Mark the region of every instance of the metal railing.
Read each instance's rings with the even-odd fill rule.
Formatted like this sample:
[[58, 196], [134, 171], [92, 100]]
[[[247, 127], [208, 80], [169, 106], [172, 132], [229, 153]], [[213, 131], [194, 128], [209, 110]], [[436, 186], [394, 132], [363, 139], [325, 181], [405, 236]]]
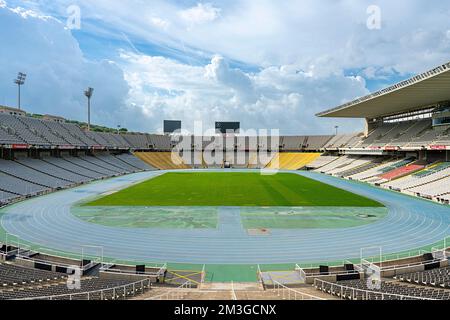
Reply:
[[286, 286], [275, 280], [272, 280], [274, 284], [274, 289], [277, 293], [278, 296], [284, 300], [325, 300], [325, 299], [312, 295], [301, 292], [292, 288], [290, 288]]
[[234, 286], [234, 282], [232, 280], [231, 285], [231, 291], [232, 299], [233, 301], [237, 301], [238, 299]]
[[201, 279], [200, 284], [204, 284], [205, 283], [206, 275], [206, 265], [204, 264], [202, 268], [201, 275]]
[[[447, 237], [442, 240], [443, 244], [435, 246], [430, 250], [416, 249], [401, 253], [385, 254], [381, 255], [381, 262], [375, 259], [380, 257], [364, 257], [364, 259], [369, 261], [375, 264], [382, 263], [388, 263], [411, 258], [420, 257], [426, 253], [432, 253], [438, 251], [444, 251], [449, 252], [445, 254], [449, 257], [450, 256], [450, 248], [448, 242], [450, 237]], [[329, 268], [342, 266], [346, 264], [352, 264], [356, 265], [361, 263], [361, 258], [351, 259], [353, 258], [349, 258], [342, 260], [340, 265], [338, 261], [332, 264], [328, 262], [323, 262], [322, 264], [331, 267]], [[315, 269], [319, 267], [319, 263], [312, 263], [308, 264], [296, 264], [296, 269]], [[386, 268], [390, 268], [394, 266], [387, 266], [382, 268], [383, 272]], [[310, 276], [310, 274], [307, 275]]]
[[[314, 279], [314, 285], [319, 291], [326, 292], [335, 296], [339, 296], [342, 300], [346, 298], [350, 300], [434, 300], [436, 299], [422, 297], [410, 296], [398, 294], [375, 291], [356, 288], [325, 281], [318, 279]], [[344, 295], [345, 291], [350, 291], [350, 296], [345, 297]]]
[[178, 300], [182, 300], [185, 295], [187, 290], [191, 290], [193, 288], [193, 284], [189, 281], [188, 281], [176, 288], [172, 289], [168, 289], [168, 291], [162, 294], [146, 299], [147, 300], [171, 300], [169, 301]]
[[152, 284], [150, 279], [145, 279], [139, 281], [111, 288], [68, 294], [45, 296], [28, 298], [18, 299], [16, 300], [113, 300], [126, 299], [133, 296], [144, 293], [147, 290], [152, 288]]
[[167, 263], [166, 263], [161, 266], [151, 266], [147, 267], [156, 271], [149, 271], [138, 273], [135, 272], [137, 271], [118, 269], [112, 269], [113, 267], [117, 265], [114, 260], [111, 262], [107, 262], [103, 263], [100, 269], [101, 272], [113, 273], [122, 275], [147, 276], [159, 277], [164, 275], [164, 274], [167, 269]]

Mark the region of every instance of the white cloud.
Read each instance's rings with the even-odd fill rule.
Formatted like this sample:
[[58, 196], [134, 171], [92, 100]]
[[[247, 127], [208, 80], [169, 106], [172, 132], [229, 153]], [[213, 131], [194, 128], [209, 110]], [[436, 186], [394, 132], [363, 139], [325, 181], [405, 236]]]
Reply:
[[236, 103], [254, 103], [257, 97], [255, 92], [251, 78], [245, 73], [238, 69], [231, 69], [226, 61], [223, 57], [216, 55], [212, 59], [210, 64], [206, 66], [206, 76], [209, 78], [214, 80], [225, 87], [228, 87], [234, 91], [237, 99]]
[[199, 2], [195, 7], [192, 7], [188, 9], [179, 11], [179, 16], [185, 21], [189, 24], [202, 24], [216, 20], [219, 16], [221, 11], [220, 9], [215, 7], [209, 3], [204, 4]]
[[361, 125], [353, 121], [317, 120], [315, 114], [336, 101], [341, 102], [367, 93], [364, 80], [358, 77], [346, 77], [341, 74], [320, 75], [311, 70], [307, 72], [298, 72], [296, 66], [290, 65], [266, 68], [255, 74], [246, 73], [239, 69], [231, 68], [224, 58], [215, 55], [209, 64], [203, 67], [186, 65], [163, 57], [153, 57], [126, 52], [121, 55], [126, 78], [130, 86], [129, 104], [138, 106], [146, 116], [147, 125], [154, 130], [161, 127], [162, 119], [182, 119], [187, 129], [191, 130], [195, 121], [202, 121], [209, 128], [213, 127], [215, 121], [241, 121], [245, 129], [281, 129], [284, 134], [297, 134], [332, 133], [333, 123], [340, 123], [343, 129], [351, 132], [363, 129]]
[[[37, 92], [29, 93], [36, 108], [56, 110], [55, 105], [63, 105], [62, 112], [78, 116], [83, 113], [84, 102], [78, 93], [97, 72], [101, 80], [116, 81], [118, 91], [98, 80], [95, 99], [101, 99], [102, 92], [111, 97], [106, 103], [97, 106], [103, 123], [114, 125], [118, 118], [126, 126], [149, 131], [159, 127], [164, 118], [180, 118], [189, 123], [201, 119], [211, 124], [216, 120], [242, 120], [246, 127], [279, 127], [292, 134], [332, 132], [336, 119], [316, 119], [315, 113], [366, 93], [364, 78], [344, 76], [344, 69], [362, 70], [361, 74], [365, 79], [389, 82], [393, 75], [420, 72], [448, 60], [450, 23], [448, 6], [443, 1], [431, 5], [419, 0], [378, 1], [382, 14], [382, 30], [372, 31], [366, 28], [366, 10], [371, 1], [328, 1], [300, 0], [273, 1], [267, 0], [222, 0], [200, 3], [186, 9], [185, 2], [153, 0], [148, 5], [139, 0], [101, 0], [95, 1], [79, 0], [84, 20], [83, 32], [93, 37], [117, 39], [122, 33], [139, 43], [162, 48], [168, 57], [155, 57], [129, 53], [123, 50], [117, 65], [103, 62], [87, 61], [69, 32], [62, 37], [56, 29], [54, 21], [27, 26], [27, 34], [22, 35], [19, 28], [5, 37], [9, 50], [0, 54], [3, 61], [14, 61], [3, 68], [0, 78], [4, 84], [10, 82], [11, 75], [21, 69], [13, 55], [18, 50], [37, 54], [20, 56], [20, 60], [27, 63], [31, 80], [39, 73], [39, 86], [51, 79], [55, 92], [50, 104]], [[48, 1], [40, 0], [20, 3], [54, 16], [64, 16], [67, 5], [72, 4], [73, 0]], [[14, 87], [0, 90], [0, 99], [14, 101]], [[178, 56], [181, 51], [186, 53], [184, 61], [193, 60], [197, 63], [193, 66], [169, 59]], [[350, 120], [341, 124], [343, 130], [352, 131], [360, 127]], [[58, 79], [57, 74], [65, 74], [64, 80]], [[210, 62], [204, 63], [204, 57], [212, 57]], [[122, 69], [127, 81], [122, 81]], [[23, 39], [18, 46], [16, 39]], [[232, 60], [239, 62], [230, 66]]]
[[128, 85], [124, 79], [123, 72], [115, 63], [107, 61], [90, 61], [85, 58], [76, 41], [62, 23], [55, 19], [28, 10], [4, 8], [0, 8], [0, 39], [2, 39], [2, 50], [0, 50], [0, 84], [0, 104], [16, 106], [16, 89], [12, 80], [19, 70], [29, 74], [22, 90], [22, 105], [25, 110], [35, 113], [60, 115], [70, 119], [83, 120], [87, 118], [85, 108], [86, 102], [82, 92], [88, 85], [95, 88], [93, 100], [93, 122], [115, 125], [125, 107], [124, 103], [128, 92]]
[[150, 19], [153, 25], [157, 27], [165, 30], [170, 26], [170, 22], [169, 22], [166, 20], [162, 19], [158, 17], [153, 17]]

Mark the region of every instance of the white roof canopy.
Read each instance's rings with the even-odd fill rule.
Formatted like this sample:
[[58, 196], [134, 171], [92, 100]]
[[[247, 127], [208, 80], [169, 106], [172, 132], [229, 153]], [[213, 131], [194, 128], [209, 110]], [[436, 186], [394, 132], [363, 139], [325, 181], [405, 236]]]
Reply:
[[369, 95], [329, 110], [316, 114], [320, 117], [359, 118], [374, 118], [407, 112], [417, 110], [436, 103], [450, 100], [450, 62], [436, 68], [387, 88]]

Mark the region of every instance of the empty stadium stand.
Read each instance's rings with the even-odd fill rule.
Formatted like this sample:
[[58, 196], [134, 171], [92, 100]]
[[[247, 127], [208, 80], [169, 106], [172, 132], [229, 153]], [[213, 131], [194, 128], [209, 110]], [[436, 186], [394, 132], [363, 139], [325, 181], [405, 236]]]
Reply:
[[402, 167], [401, 167], [380, 175], [380, 178], [386, 180], [390, 181], [393, 180], [409, 175], [418, 171], [422, 170], [424, 167], [423, 165], [422, 165], [413, 164]]
[[0, 205], [6, 204], [14, 200], [58, 190], [59, 189], [72, 187], [78, 184], [85, 183], [98, 179], [103, 179], [120, 175], [147, 170], [156, 170], [130, 154], [123, 154], [115, 156], [108, 154], [102, 154], [97, 156], [63, 157], [64, 158], [48, 157], [44, 157], [40, 159], [21, 157], [14, 160], [8, 160], [0, 159]]
[[[177, 155], [170, 152], [136, 152], [135, 155], [140, 159], [148, 164], [153, 167], [161, 170], [180, 169], [187, 169], [191, 167], [185, 165], [181, 157]], [[172, 160], [172, 156], [176, 158]]]
[[307, 165], [307, 168], [312, 169], [318, 169], [324, 166], [329, 164], [338, 159], [339, 159], [339, 156], [323, 155], [319, 157], [318, 158]]
[[[129, 154], [123, 153], [125, 154], [120, 154], [115, 156], [117, 159], [124, 163], [129, 167], [131, 167], [135, 168], [139, 170], [155, 170], [155, 168], [140, 160], [134, 156]], [[113, 161], [115, 160], [110, 160]]]
[[406, 282], [421, 285], [433, 287], [439, 287], [443, 288], [448, 289], [450, 288], [450, 266], [445, 268], [441, 268], [424, 271], [421, 272], [409, 273], [393, 277], [396, 279]]
[[28, 268], [8, 263], [0, 263], [0, 300], [19, 300], [23, 299], [27, 300], [31, 299], [44, 300], [114, 300], [130, 298], [143, 293], [151, 289], [151, 283], [150, 279], [124, 278], [107, 279], [95, 277], [81, 277], [79, 287], [72, 287], [68, 285], [68, 275], [63, 273]]
[[450, 300], [450, 291], [442, 289], [427, 289], [416, 286], [404, 284], [396, 281], [382, 281], [379, 288], [369, 287], [367, 280], [354, 280], [342, 281], [335, 283], [325, 282], [327, 281], [316, 280], [315, 286], [317, 290], [348, 300], [412, 300], [416, 299], [423, 300]]
[[306, 166], [317, 159], [320, 155], [320, 153], [278, 153], [271, 162], [267, 165], [266, 169], [275, 169], [294, 170], [298, 170]]
[[[12, 264], [0, 263], [0, 292], [5, 288], [7, 289], [11, 287], [23, 285], [27, 285], [47, 283], [59, 281], [66, 279], [67, 275], [60, 273], [53, 272], [42, 270], [26, 268], [18, 266]], [[0, 293], [0, 297], [2, 294]]]
[[416, 187], [440, 180], [450, 175], [450, 163], [446, 162], [444, 163], [436, 164], [430, 166], [426, 169], [403, 178], [382, 185], [394, 190], [401, 191]]

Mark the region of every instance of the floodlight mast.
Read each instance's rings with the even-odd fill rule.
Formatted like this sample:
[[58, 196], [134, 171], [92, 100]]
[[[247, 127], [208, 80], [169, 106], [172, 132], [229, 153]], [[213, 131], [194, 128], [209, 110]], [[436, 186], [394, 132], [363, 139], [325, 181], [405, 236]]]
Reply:
[[25, 84], [26, 76], [27, 76], [25, 73], [19, 72], [17, 77], [14, 81], [15, 85], [16, 83], [18, 87], [18, 109], [21, 110], [21, 86]]
[[85, 95], [88, 99], [88, 131], [90, 131], [91, 126], [90, 115], [91, 103], [90, 105], [91, 98], [93, 94], [94, 89], [90, 87], [84, 92]]
[[335, 126], [336, 133], [336, 137], [338, 134], [339, 126]]

